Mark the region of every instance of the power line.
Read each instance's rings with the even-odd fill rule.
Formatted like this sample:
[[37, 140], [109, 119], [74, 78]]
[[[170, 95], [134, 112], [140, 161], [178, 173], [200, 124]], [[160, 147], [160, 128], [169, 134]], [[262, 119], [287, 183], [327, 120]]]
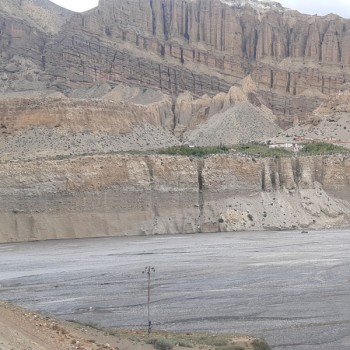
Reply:
[[148, 308], [147, 306], [148, 313], [147, 311], [148, 317], [148, 334], [150, 334], [152, 329], [152, 326], [150, 318], [150, 303], [151, 285], [151, 273], [155, 273], [155, 268], [150, 266], [148, 266], [141, 272], [144, 274], [146, 273], [148, 277]]

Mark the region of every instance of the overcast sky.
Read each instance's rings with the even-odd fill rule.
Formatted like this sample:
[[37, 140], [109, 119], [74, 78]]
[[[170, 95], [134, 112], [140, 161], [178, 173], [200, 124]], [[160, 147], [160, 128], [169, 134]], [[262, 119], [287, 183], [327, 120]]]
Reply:
[[[335, 13], [340, 15], [343, 17], [350, 18], [350, 0], [281, 0], [277, 2], [279, 2], [284, 6], [293, 9], [297, 10], [303, 13], [323, 15], [330, 13]], [[71, 10], [81, 12], [97, 6], [99, 0], [50, 0], [56, 3]]]

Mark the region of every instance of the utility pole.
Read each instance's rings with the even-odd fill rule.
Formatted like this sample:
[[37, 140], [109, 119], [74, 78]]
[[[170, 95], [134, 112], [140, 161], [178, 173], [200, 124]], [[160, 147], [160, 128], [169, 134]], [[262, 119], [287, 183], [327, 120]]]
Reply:
[[145, 272], [148, 276], [148, 314], [148, 334], [152, 333], [151, 332], [152, 326], [150, 318], [150, 302], [151, 284], [151, 273], [153, 273], [155, 272], [155, 268], [150, 266], [146, 266], [148, 267], [145, 267], [144, 271], [142, 271], [143, 275]]

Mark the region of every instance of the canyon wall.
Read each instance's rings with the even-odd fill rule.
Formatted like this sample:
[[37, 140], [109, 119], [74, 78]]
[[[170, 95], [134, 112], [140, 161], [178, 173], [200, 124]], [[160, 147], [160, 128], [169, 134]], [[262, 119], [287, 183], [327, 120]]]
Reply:
[[220, 93], [212, 98], [206, 95], [196, 99], [188, 92], [179, 95], [176, 99], [153, 89], [131, 88], [122, 84], [113, 89], [106, 83], [90, 89], [77, 89], [72, 91], [69, 98], [58, 92], [52, 91], [37, 95], [28, 92], [0, 95], [0, 150], [3, 160], [15, 159], [19, 160], [49, 157], [127, 151], [138, 151], [164, 148], [180, 144], [180, 140], [193, 145], [227, 145], [264, 140], [274, 136], [281, 131], [275, 123], [276, 118], [271, 111], [262, 105], [257, 94], [256, 87], [250, 78], [245, 78], [240, 87], [232, 87], [228, 93]]
[[147, 105], [137, 105], [127, 102], [121, 102], [104, 99], [89, 99], [67, 98], [60, 96], [52, 97], [17, 97], [0, 100], [0, 143], [1, 161], [15, 160], [24, 162], [28, 160], [52, 158], [67, 158], [90, 154], [99, 154], [156, 149], [179, 145], [179, 141], [170, 131], [173, 127], [174, 116], [171, 109], [172, 104], [168, 96], [160, 97], [158, 101]]
[[180, 157], [161, 155], [130, 155], [126, 154], [78, 157], [67, 159], [51, 159], [22, 162], [2, 162], [0, 173], [0, 242], [11, 242], [33, 240], [128, 235], [215, 232], [219, 231], [293, 229], [321, 229], [329, 227], [345, 227], [350, 225], [350, 158], [345, 156], [282, 158], [278, 159], [245, 157], [236, 155], [215, 155], [204, 158]]
[[[16, 55], [29, 59], [39, 66], [44, 66], [44, 51], [47, 41], [60, 30], [61, 27], [66, 23], [73, 13], [47, 0], [10, 0], [8, 1], [2, 1], [0, 5], [0, 39], [1, 57], [5, 64]], [[10, 68], [7, 72], [11, 73], [13, 72]]]
[[205, 94], [213, 95], [222, 91], [227, 92], [232, 85], [237, 84], [249, 74], [255, 82], [266, 106], [283, 117], [280, 125], [291, 125], [294, 116], [302, 116], [316, 108], [327, 95], [339, 91], [350, 79], [350, 21], [335, 15], [322, 17], [305, 15], [286, 9], [275, 3], [268, 5], [252, 0], [244, 5], [241, 1], [199, 0], [192, 1], [180, 0], [101, 0], [98, 7], [85, 13], [77, 14], [62, 10], [43, 0], [10, 1], [0, 6], [0, 44], [3, 60], [0, 66], [3, 81], [9, 82], [4, 89], [13, 90], [34, 89], [36, 85], [30, 85], [32, 75], [26, 84], [16, 84], [19, 57], [25, 58], [35, 65], [42, 88], [53, 88], [65, 92], [72, 88], [107, 82], [111, 85], [121, 82], [160, 89], [167, 93], [176, 95], [187, 90], [198, 96]]
[[[89, 83], [104, 81], [127, 81], [160, 88], [165, 91], [176, 94], [188, 90], [198, 95], [227, 91], [229, 87], [250, 74], [257, 85], [268, 106], [278, 114], [287, 115], [303, 114], [314, 109], [326, 95], [339, 91], [342, 85], [350, 80], [350, 21], [334, 15], [323, 17], [303, 15], [295, 11], [287, 10], [275, 4], [263, 9], [259, 7], [259, 3], [251, 0], [251, 5], [241, 6], [239, 1], [199, 0], [194, 1], [176, 0], [153, 0], [149, 1], [133, 0], [101, 0], [97, 8], [83, 14], [77, 14], [66, 24], [61, 32], [46, 48], [46, 57], [49, 72], [72, 82]], [[65, 64], [57, 67], [57, 58]]]

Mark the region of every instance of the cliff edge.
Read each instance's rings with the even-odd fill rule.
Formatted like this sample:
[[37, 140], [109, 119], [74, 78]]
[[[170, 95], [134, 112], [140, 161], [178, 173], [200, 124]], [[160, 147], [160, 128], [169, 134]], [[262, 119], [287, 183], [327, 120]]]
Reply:
[[283, 158], [256, 158], [234, 155], [216, 155], [200, 158], [159, 155], [116, 155], [91, 156], [63, 159], [52, 159], [2, 163], [0, 172], [1, 190], [0, 212], [1, 242], [84, 237], [213, 232], [243, 230], [320, 229], [330, 227], [348, 227], [350, 223], [350, 199], [348, 190], [350, 182], [350, 158], [346, 156], [330, 156]]

